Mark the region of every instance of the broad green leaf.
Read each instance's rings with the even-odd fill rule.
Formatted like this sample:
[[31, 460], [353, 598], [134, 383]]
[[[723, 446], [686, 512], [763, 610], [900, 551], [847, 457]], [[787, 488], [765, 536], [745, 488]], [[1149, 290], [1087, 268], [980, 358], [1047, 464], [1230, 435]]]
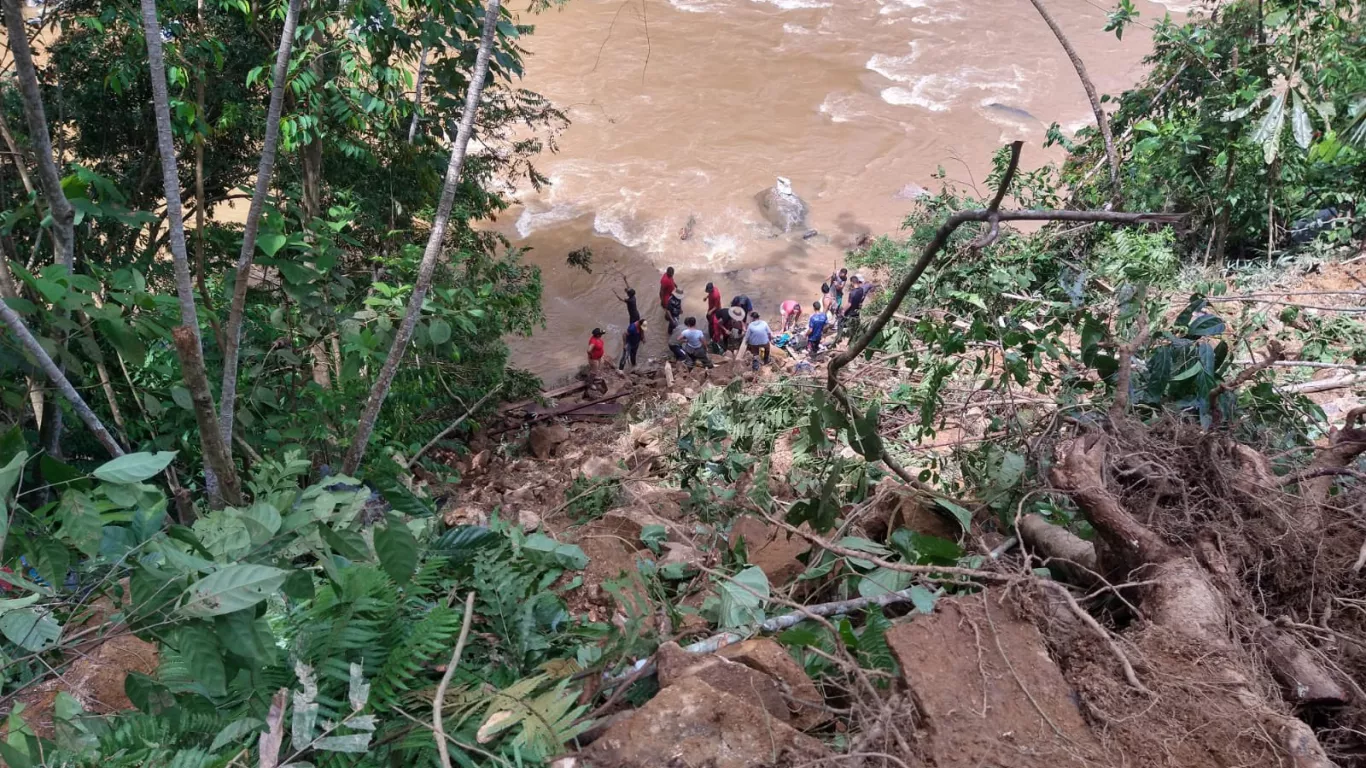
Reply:
[[229, 613], [253, 606], [278, 591], [288, 576], [288, 571], [267, 566], [248, 564], [233, 564], [225, 567], [209, 575], [190, 586], [186, 591], [179, 610], [182, 615], [194, 617], [206, 617]]
[[336, 529], [324, 524], [320, 524], [319, 529], [328, 546], [337, 554], [354, 561], [368, 561], [371, 556], [367, 545], [363, 536], [358, 532], [340, 528]]
[[258, 501], [239, 511], [237, 516], [241, 519], [247, 530], [252, 547], [259, 547], [271, 539], [280, 529], [282, 521], [279, 512], [270, 504]]
[[1286, 95], [1283, 90], [1276, 93], [1272, 100], [1267, 112], [1258, 123], [1251, 137], [1252, 142], [1261, 146], [1263, 151], [1264, 162], [1269, 165], [1274, 161], [1278, 153], [1280, 140], [1285, 120], [1285, 105]]
[[288, 239], [283, 233], [275, 232], [262, 232], [257, 235], [256, 246], [268, 257], [273, 257], [286, 243]]
[[38, 652], [47, 650], [58, 642], [63, 628], [50, 614], [35, 608], [21, 608], [0, 615], [0, 632], [11, 642], [29, 651]]
[[929, 614], [933, 612], [935, 604], [938, 598], [937, 594], [920, 585], [916, 585], [911, 588], [910, 594], [911, 600], [917, 611], [923, 614]]
[[722, 581], [717, 585], [720, 596], [720, 626], [725, 629], [751, 627], [763, 620], [763, 602], [770, 596], [770, 585], [764, 572], [756, 566], [749, 566], [728, 579]]
[[273, 638], [264, 619], [257, 619], [254, 609], [250, 608], [214, 617], [214, 628], [223, 648], [240, 657], [261, 663], [269, 662], [272, 657]]
[[404, 585], [410, 580], [417, 565], [418, 557], [418, 545], [411, 531], [400, 520], [390, 519], [385, 527], [377, 527], [374, 531], [374, 546], [382, 568], [397, 584]]
[[137, 453], [124, 455], [103, 464], [92, 473], [97, 478], [106, 482], [124, 484], [138, 483], [153, 477], [163, 471], [177, 455], [173, 450], [153, 453]]
[[1169, 381], [1182, 381], [1191, 378], [1200, 372], [1203, 368], [1201, 362], [1196, 360], [1181, 372], [1171, 377]]
[[667, 529], [662, 525], [647, 525], [642, 527], [640, 538], [642, 542], [655, 554], [659, 554], [660, 548], [667, 536]]
[[452, 331], [450, 324], [444, 320], [436, 319], [429, 324], [428, 331], [428, 336], [434, 346], [446, 343], [450, 339]]
[[538, 554], [559, 567], [574, 570], [580, 570], [587, 566], [589, 559], [580, 547], [573, 545], [559, 543], [545, 534], [535, 533], [528, 537], [522, 546], [523, 550]]
[[1272, 89], [1266, 89], [1259, 93], [1256, 99], [1248, 105], [1237, 109], [1226, 111], [1221, 115], [1221, 119], [1225, 121], [1231, 121], [1240, 120], [1246, 117], [1269, 98], [1272, 94]]
[[172, 399], [176, 405], [185, 410], [193, 412], [194, 409], [193, 398], [189, 390], [182, 386], [172, 386], [171, 391]]
[[264, 728], [265, 723], [258, 719], [249, 717], [230, 723], [222, 728], [212, 742], [209, 751], [215, 752], [230, 744], [247, 744], [252, 742], [248, 737]]
[[[8, 521], [7, 507], [9, 495], [20, 479], [27, 456], [27, 452], [21, 451], [14, 455], [5, 467], [0, 469], [0, 521]], [[1, 542], [4, 536], [0, 536]], [[0, 522], [1, 526], [5, 522]], [[1, 535], [4, 530], [0, 530]]]
[[1292, 132], [1297, 145], [1302, 149], [1309, 149], [1313, 139], [1313, 131], [1309, 115], [1298, 92], [1292, 91], [1292, 101], [1291, 122]]
[[60, 525], [58, 532], [59, 537], [89, 557], [98, 556], [103, 537], [102, 530], [103, 525], [98, 511], [93, 501], [84, 493], [77, 491], [69, 491], [63, 495], [55, 513], [55, 518]]
[[155, 679], [139, 672], [130, 672], [126, 677], [124, 683], [124, 692], [132, 704], [139, 710], [147, 714], [156, 715], [170, 709], [175, 706], [174, 696], [166, 686]]
[[7, 599], [0, 599], [0, 616], [9, 611], [27, 607], [38, 601], [41, 596], [36, 593], [21, 598]]
[[177, 629], [172, 636], [172, 646], [188, 667], [193, 688], [199, 689], [211, 696], [220, 696], [226, 693], [227, 676], [223, 656], [223, 650], [215, 632], [202, 623], [197, 622]]
[[964, 531], [969, 531], [971, 527], [972, 513], [963, 507], [942, 497], [936, 497], [935, 502], [942, 508], [947, 511], [957, 520]]
[[31, 543], [28, 551], [30, 564], [37, 570], [40, 577], [51, 587], [60, 588], [64, 585], [70, 566], [70, 553], [66, 545], [52, 537], [43, 537]]
[[886, 568], [878, 568], [863, 576], [859, 581], [858, 590], [860, 597], [869, 598], [900, 591], [909, 586], [912, 579], [911, 574]]

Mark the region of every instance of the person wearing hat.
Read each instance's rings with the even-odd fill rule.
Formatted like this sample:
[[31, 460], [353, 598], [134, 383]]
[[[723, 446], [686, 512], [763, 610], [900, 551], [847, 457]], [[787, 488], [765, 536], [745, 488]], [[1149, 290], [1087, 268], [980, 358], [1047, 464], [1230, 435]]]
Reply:
[[591, 333], [587, 354], [590, 374], [595, 373], [601, 366], [601, 361], [605, 354], [605, 348], [603, 338], [605, 331], [600, 328], [594, 328]]
[[666, 302], [665, 307], [668, 323], [668, 332], [671, 337], [674, 334], [679, 325], [682, 312], [682, 302], [684, 295], [683, 290], [675, 290], [669, 297]]
[[738, 359], [738, 355], [743, 343], [743, 339], [746, 328], [746, 317], [744, 312], [741, 308], [732, 306], [726, 309], [725, 329], [726, 327], [725, 350], [733, 355], [733, 359]]

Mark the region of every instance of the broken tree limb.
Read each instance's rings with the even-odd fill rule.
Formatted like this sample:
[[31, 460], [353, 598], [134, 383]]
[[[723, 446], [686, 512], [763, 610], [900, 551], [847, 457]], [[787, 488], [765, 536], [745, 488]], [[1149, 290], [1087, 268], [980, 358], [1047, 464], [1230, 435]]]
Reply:
[[1283, 348], [1279, 341], [1273, 339], [1269, 342], [1266, 358], [1262, 361], [1251, 366], [1241, 371], [1229, 381], [1221, 382], [1211, 389], [1208, 398], [1208, 405], [1211, 421], [1211, 428], [1217, 428], [1222, 420], [1222, 409], [1217, 407], [1219, 398], [1226, 392], [1236, 393], [1239, 388], [1273, 365], [1284, 357]]
[[51, 357], [27, 328], [22, 319], [6, 302], [0, 299], [0, 318], [30, 354], [35, 358], [46, 375], [69, 402], [81, 420], [91, 431], [103, 447], [114, 457], [122, 456], [124, 452], [112, 435], [86, 403]]
[[434, 437], [411, 457], [405, 466], [411, 468], [420, 458], [424, 454], [453, 431], [490, 398], [502, 389], [503, 383], [502, 381], [471, 406], [451, 424]]
[[1038, 514], [1029, 514], [1020, 519], [1017, 532], [1031, 551], [1051, 568], [1056, 567], [1069, 582], [1087, 587], [1096, 583], [1097, 559], [1094, 546], [1063, 528], [1050, 523]]
[[1310, 394], [1351, 387], [1366, 382], [1366, 373], [1357, 373], [1334, 378], [1289, 385], [1281, 387], [1282, 391], [1297, 394]]
[[377, 419], [399, 365], [405, 355], [433, 277], [437, 259], [442, 251], [456, 193], [484, 87], [489, 74], [489, 63], [501, 10], [501, 0], [486, 0], [480, 45], [470, 77], [462, 117], [452, 149], [440, 198], [432, 221], [431, 230], [404, 318], [396, 332], [388, 354], [371, 390], [343, 464], [343, 474], [354, 475], [363, 458]]

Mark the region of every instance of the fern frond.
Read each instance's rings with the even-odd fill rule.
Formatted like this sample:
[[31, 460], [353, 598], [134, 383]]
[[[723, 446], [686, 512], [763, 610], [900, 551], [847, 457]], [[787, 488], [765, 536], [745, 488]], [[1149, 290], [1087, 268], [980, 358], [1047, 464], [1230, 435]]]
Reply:
[[379, 710], [387, 710], [397, 703], [400, 696], [414, 688], [425, 665], [435, 660], [450, 647], [460, 628], [462, 618], [459, 613], [443, 605], [438, 605], [409, 628], [407, 636], [394, 646], [372, 681], [371, 701]]

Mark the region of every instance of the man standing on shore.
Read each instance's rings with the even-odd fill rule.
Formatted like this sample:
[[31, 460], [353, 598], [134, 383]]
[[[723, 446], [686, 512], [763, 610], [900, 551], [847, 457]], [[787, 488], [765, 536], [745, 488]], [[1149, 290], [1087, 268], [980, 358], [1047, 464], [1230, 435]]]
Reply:
[[666, 270], [660, 281], [660, 304], [667, 312], [670, 298], [672, 297], [677, 289], [677, 285], [674, 279], [675, 271], [674, 267], [670, 266]]

